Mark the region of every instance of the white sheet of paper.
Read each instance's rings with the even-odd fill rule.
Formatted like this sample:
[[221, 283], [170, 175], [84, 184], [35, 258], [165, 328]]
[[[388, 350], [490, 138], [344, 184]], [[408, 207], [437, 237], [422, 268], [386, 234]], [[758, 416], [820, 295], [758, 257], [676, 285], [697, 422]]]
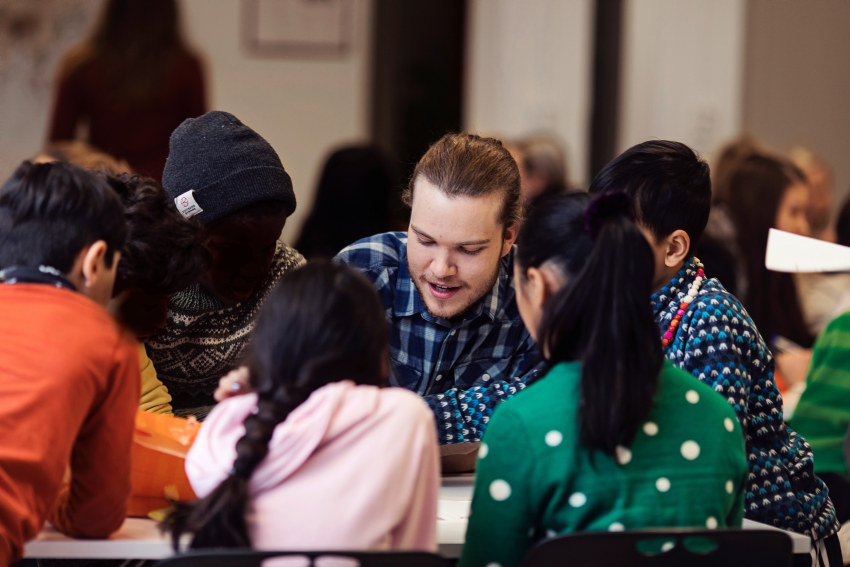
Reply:
[[446, 520], [450, 521], [455, 520], [467, 520], [469, 516], [471, 501], [457, 501], [440, 499], [438, 502], [438, 518], [441, 520]]
[[835, 272], [850, 271], [850, 247], [848, 247], [771, 228], [769, 232], [765, 260], [766, 267], [770, 270], [781, 272]]

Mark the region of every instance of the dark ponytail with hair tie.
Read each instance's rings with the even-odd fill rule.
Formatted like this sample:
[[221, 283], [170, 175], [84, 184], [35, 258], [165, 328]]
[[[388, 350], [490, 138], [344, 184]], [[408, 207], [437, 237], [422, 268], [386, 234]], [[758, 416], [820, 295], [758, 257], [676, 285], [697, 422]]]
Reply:
[[585, 230], [590, 237], [592, 241], [595, 241], [604, 223], [615, 217], [625, 217], [633, 221], [634, 218], [631, 212], [631, 200], [625, 192], [614, 192], [601, 194], [591, 199], [586, 209], [582, 215], [583, 222]]
[[581, 360], [581, 399], [579, 418], [583, 444], [615, 457], [617, 445], [630, 446], [639, 428], [650, 412], [663, 359], [659, 334], [650, 305], [654, 267], [652, 251], [642, 233], [632, 220], [631, 207], [620, 194], [606, 195], [591, 201], [586, 193], [573, 193], [549, 199], [534, 208], [519, 233], [516, 259], [521, 272], [546, 263], [560, 270], [566, 282], [545, 304], [537, 334], [538, 344], [551, 367], [560, 362]]

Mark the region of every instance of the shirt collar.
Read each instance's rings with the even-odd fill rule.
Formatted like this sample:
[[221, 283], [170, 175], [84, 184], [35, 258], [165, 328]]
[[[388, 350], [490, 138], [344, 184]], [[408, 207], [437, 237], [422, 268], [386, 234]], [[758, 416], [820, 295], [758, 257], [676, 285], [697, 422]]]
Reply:
[[0, 283], [6, 284], [29, 283], [33, 283], [44, 284], [76, 291], [76, 287], [58, 270], [52, 266], [40, 265], [38, 267], [12, 266], [0, 270]]
[[[496, 320], [504, 309], [504, 305], [514, 288], [512, 279], [513, 269], [513, 258], [515, 247], [512, 247], [508, 254], [501, 258], [497, 279], [491, 290], [470, 307], [462, 317], [464, 321], [475, 319], [481, 315], [487, 316], [491, 321]], [[393, 307], [393, 315], [400, 317], [411, 316], [417, 313], [421, 314], [424, 319], [446, 326], [453, 326], [451, 321], [431, 315], [420, 295], [410, 275], [405, 247], [401, 255], [395, 289]]]
[[651, 300], [653, 311], [656, 314], [665, 309], [673, 301], [678, 302], [681, 295], [686, 293], [697, 272], [697, 259], [693, 256], [688, 258], [684, 265], [668, 283], [658, 291], [651, 296]]

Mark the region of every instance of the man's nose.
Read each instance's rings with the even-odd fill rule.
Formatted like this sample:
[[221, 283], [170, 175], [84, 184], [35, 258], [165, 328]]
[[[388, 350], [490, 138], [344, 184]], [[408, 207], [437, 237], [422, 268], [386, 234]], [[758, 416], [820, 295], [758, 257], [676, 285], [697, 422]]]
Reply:
[[456, 274], [456, 269], [450, 253], [447, 251], [440, 251], [436, 253], [431, 265], [431, 270], [434, 276], [441, 279], [450, 277]]

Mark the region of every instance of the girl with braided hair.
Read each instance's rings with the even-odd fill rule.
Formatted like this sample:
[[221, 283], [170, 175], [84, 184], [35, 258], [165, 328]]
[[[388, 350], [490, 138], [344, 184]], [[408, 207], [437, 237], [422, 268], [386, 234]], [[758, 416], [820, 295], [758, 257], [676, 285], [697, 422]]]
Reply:
[[220, 547], [355, 549], [416, 549], [435, 551], [439, 461], [434, 420], [428, 407], [412, 391], [386, 387], [388, 370], [387, 351], [388, 332], [383, 310], [372, 284], [352, 268], [318, 260], [285, 274], [261, 309], [252, 338], [247, 365], [252, 393], [226, 398], [211, 411], [186, 458], [186, 473], [200, 500], [177, 509], [166, 522], [177, 546], [182, 533], [193, 533], [191, 548]]
[[472, 507], [460, 566], [517, 565], [535, 542], [558, 534], [581, 531], [615, 531], [659, 527], [728, 527], [741, 525], [747, 469], [743, 437], [733, 410], [719, 394], [665, 360], [649, 302], [654, 271], [653, 254], [641, 231], [629, 217], [630, 201], [624, 194], [604, 195], [590, 202], [587, 193], [573, 193], [536, 202], [520, 232], [514, 267], [517, 302], [523, 320], [549, 366], [545, 376], [500, 405], [491, 418], [479, 451]]

